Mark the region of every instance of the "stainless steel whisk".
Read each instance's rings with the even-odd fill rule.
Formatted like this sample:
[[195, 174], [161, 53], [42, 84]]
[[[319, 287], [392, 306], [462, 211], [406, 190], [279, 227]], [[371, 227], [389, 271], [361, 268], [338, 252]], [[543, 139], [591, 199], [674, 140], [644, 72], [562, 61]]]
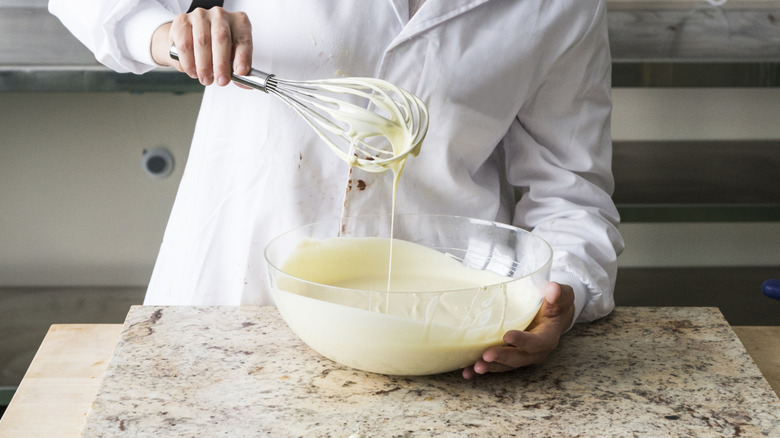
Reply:
[[[417, 156], [428, 129], [428, 111], [426, 105], [415, 95], [386, 81], [373, 78], [339, 78], [304, 81], [287, 80], [252, 68], [247, 75], [232, 74], [231, 78], [234, 82], [274, 95], [279, 98], [304, 119], [307, 123], [339, 157], [350, 165], [372, 172], [381, 172], [403, 164], [407, 156]], [[365, 106], [343, 100], [344, 95], [360, 98]], [[174, 59], [179, 59], [176, 47], [172, 46], [169, 54]]]

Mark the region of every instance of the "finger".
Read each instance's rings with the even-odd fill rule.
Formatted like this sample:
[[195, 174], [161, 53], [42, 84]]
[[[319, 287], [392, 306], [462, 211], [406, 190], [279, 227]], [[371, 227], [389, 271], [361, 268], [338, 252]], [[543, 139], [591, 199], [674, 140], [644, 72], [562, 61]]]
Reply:
[[180, 14], [174, 18], [169, 33], [170, 43], [175, 44], [178, 54], [178, 62], [174, 65], [177, 70], [185, 73], [192, 78], [197, 78], [197, 72], [193, 50], [192, 31], [192, 27], [186, 14]]
[[490, 370], [507, 368], [512, 369], [518, 368], [540, 363], [547, 357], [552, 350], [543, 350], [536, 352], [527, 352], [522, 349], [510, 346], [492, 347], [484, 352], [482, 361], [490, 365]]
[[503, 337], [503, 341], [510, 346], [521, 350], [529, 354], [534, 354], [552, 350], [557, 347], [560, 335], [557, 325], [545, 320], [528, 331], [509, 330]]
[[485, 351], [482, 358], [469, 367], [464, 368], [462, 372], [463, 377], [467, 379], [471, 379], [479, 375], [490, 373], [511, 371], [523, 367], [542, 363], [550, 353], [546, 351], [531, 354], [514, 347], [508, 346], [501, 346], [499, 347], [492, 347]]
[[574, 303], [574, 292], [571, 286], [559, 284], [554, 282], [549, 282], [545, 290], [545, 304], [547, 304], [547, 312], [552, 316], [559, 316], [573, 309]]
[[477, 374], [474, 370], [474, 366], [467, 366], [469, 367], [465, 367], [462, 371], [462, 374], [463, 378], [468, 379], [473, 379]]
[[572, 321], [574, 314], [574, 293], [572, 288], [567, 285], [561, 285], [554, 282], [549, 282], [544, 291], [544, 298], [540, 309], [531, 323], [526, 330], [530, 332], [534, 332], [537, 326], [546, 325], [548, 329], [554, 328], [562, 332], [571, 326]]
[[211, 36], [211, 45], [213, 72], [213, 77], [218, 85], [223, 86], [229, 84], [232, 67], [232, 50], [233, 43], [230, 19], [228, 13], [222, 8], [217, 7], [210, 10]]
[[475, 374], [480, 375], [490, 373], [512, 371], [518, 367], [512, 367], [505, 364], [500, 363], [496, 362], [487, 362], [483, 360], [479, 360], [472, 366]]
[[560, 305], [560, 303], [562, 292], [560, 284], [554, 282], [550, 282], [545, 286], [544, 297], [549, 307], [554, 308], [558, 308]]
[[206, 86], [211, 84], [214, 78], [211, 29], [210, 16], [208, 10], [197, 8], [189, 14], [192, 27], [193, 48], [197, 72], [197, 76], [201, 83]]
[[233, 70], [240, 75], [245, 75], [249, 73], [252, 63], [252, 59], [253, 43], [251, 29], [251, 24], [246, 14], [242, 12], [238, 12], [231, 15], [231, 32], [233, 48]]
[[572, 325], [574, 316], [574, 299], [574, 291], [571, 286], [550, 282], [545, 291], [545, 297], [542, 310], [538, 316], [546, 319], [550, 326], [558, 330], [562, 333]]

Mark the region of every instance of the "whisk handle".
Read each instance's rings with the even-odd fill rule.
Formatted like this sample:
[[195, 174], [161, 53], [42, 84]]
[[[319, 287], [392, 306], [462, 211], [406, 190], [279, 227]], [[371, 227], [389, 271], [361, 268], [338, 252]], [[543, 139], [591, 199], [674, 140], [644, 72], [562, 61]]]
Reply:
[[[268, 81], [275, 75], [270, 74], [254, 69], [250, 69], [250, 73], [246, 75], [239, 75], [231, 72], [231, 79], [235, 82], [258, 90], [268, 93]], [[178, 51], [174, 44], [170, 46], [169, 53], [170, 57], [175, 60], [179, 60]]]
[[254, 69], [250, 69], [250, 73], [247, 75], [238, 75], [234, 73], [231, 74], [231, 78], [234, 82], [262, 91], [268, 93], [268, 87], [269, 79], [275, 75], [270, 74]]

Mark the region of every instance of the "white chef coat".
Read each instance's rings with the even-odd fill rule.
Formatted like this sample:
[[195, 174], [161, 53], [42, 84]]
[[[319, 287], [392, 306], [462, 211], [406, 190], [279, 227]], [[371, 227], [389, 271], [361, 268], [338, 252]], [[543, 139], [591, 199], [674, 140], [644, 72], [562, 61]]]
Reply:
[[[410, 19], [408, 0], [376, 0], [359, 2], [296, 0], [273, 1], [226, 0], [225, 9], [246, 12], [251, 20], [254, 44], [253, 67], [289, 79], [312, 79], [340, 76], [368, 76], [386, 79], [420, 96], [430, 107], [430, 128], [419, 157], [408, 160], [398, 191], [397, 213], [440, 213], [507, 222], [531, 230], [548, 241], [554, 249], [551, 279], [574, 287], [577, 321], [591, 321], [612, 311], [617, 256], [623, 249], [612, 193], [610, 118], [610, 62], [604, 0], [427, 0]], [[346, 215], [390, 212], [392, 173], [374, 174], [348, 169], [292, 111], [270, 95], [233, 86], [206, 88], [189, 156], [144, 302], [149, 305], [234, 305], [271, 303], [263, 251], [269, 239], [296, 226]], [[152, 31], [189, 7], [189, 0], [83, 0], [79, 2], [52, 0], [49, 9], [106, 65], [118, 71], [140, 73], [156, 68], [149, 52]]]

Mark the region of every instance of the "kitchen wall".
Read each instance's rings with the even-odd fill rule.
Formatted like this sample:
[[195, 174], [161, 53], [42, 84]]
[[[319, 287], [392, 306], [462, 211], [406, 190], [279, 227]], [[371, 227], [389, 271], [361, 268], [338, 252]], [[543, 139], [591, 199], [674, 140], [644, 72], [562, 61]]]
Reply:
[[[185, 162], [200, 99], [199, 94], [59, 93], [2, 93], [0, 97], [0, 194], [4, 214], [0, 215], [0, 286], [143, 286], [147, 281]], [[175, 157], [174, 170], [168, 179], [154, 179], [144, 174], [141, 164], [143, 150], [156, 147], [167, 147]]]
[[[777, 121], [780, 114], [780, 88], [717, 88], [675, 89], [651, 88], [631, 89], [617, 88], [613, 90], [614, 105], [613, 116], [613, 139], [616, 143], [629, 141], [722, 140], [780, 140], [780, 125]], [[777, 266], [780, 277], [780, 222], [754, 222], [694, 223], [625, 223], [620, 226], [628, 246], [620, 261], [621, 267], [649, 267], [702, 266], [719, 267], [742, 266]], [[780, 184], [780, 168], [777, 173], [765, 175], [766, 184]], [[706, 165], [708, 158], [705, 154], [700, 161]], [[675, 157], [664, 157], [671, 160]]]

